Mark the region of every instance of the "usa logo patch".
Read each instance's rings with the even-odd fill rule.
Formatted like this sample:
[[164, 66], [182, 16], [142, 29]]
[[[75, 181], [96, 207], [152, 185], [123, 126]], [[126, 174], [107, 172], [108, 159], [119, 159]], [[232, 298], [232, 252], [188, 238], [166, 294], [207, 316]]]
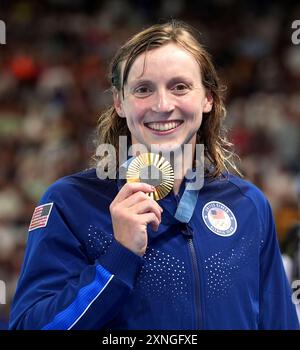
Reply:
[[31, 231], [38, 228], [46, 227], [52, 209], [53, 203], [48, 203], [39, 206], [35, 208], [30, 224], [29, 229], [29, 231]]
[[202, 213], [202, 217], [204, 222], [210, 231], [220, 236], [227, 237], [231, 236], [236, 232], [237, 228], [237, 222], [235, 217], [232, 211], [226, 206], [222, 203], [217, 201], [211, 201], [206, 204], [203, 208]]

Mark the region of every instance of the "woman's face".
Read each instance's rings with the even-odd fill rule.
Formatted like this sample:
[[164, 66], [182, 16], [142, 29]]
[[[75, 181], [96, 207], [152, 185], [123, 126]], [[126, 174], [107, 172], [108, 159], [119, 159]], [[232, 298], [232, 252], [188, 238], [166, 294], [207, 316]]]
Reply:
[[158, 144], [161, 151], [171, 151], [176, 149], [180, 146], [189, 143], [195, 146], [196, 140], [196, 134], [201, 125], [203, 112], [210, 112], [212, 107], [212, 98], [205, 90], [202, 84], [199, 64], [191, 54], [177, 45], [172, 43], [150, 51], [146, 54], [144, 53], [137, 57], [129, 71], [127, 83], [124, 88], [124, 99], [121, 93], [114, 93], [114, 99], [115, 107], [120, 117], [125, 118], [132, 137], [132, 144], [139, 143], [145, 145], [150, 151], [151, 145]]

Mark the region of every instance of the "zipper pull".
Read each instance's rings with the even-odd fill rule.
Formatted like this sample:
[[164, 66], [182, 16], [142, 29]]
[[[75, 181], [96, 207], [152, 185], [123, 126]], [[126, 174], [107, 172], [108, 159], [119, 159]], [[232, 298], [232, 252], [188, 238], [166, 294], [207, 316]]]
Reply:
[[189, 238], [193, 238], [193, 233], [194, 235], [193, 229], [187, 224], [183, 224], [183, 229], [182, 227], [181, 231], [185, 236]]

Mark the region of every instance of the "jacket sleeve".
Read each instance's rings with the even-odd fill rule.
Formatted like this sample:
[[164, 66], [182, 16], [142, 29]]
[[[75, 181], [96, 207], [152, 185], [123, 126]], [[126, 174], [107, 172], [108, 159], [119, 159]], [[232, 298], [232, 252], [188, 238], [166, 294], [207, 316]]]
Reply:
[[282, 329], [299, 329], [299, 323], [296, 312], [295, 306], [292, 302], [291, 289], [288, 283], [284, 268], [278, 243], [274, 221], [269, 203], [265, 199], [265, 205], [261, 213], [263, 215], [261, 248], [260, 259], [260, 304], [259, 327], [261, 329], [279, 330]]
[[105, 328], [108, 323], [114, 319], [122, 304], [133, 288], [134, 282], [144, 260], [113, 240], [106, 252], [95, 261], [89, 261], [85, 249], [72, 230], [65, 215], [66, 205], [58, 191], [47, 191], [39, 204], [54, 202], [46, 227], [34, 229], [29, 232], [25, 257], [12, 307], [10, 321], [10, 329], [28, 329], [32, 330], [39, 329], [49, 330], [54, 329], [58, 330], [75, 329], [98, 329]]

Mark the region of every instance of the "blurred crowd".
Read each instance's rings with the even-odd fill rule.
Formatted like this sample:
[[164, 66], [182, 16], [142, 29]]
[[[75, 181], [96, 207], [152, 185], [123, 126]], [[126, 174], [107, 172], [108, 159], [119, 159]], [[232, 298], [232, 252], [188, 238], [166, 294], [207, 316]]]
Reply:
[[241, 161], [240, 167], [245, 177], [264, 191], [271, 203], [275, 215], [279, 239], [283, 247], [288, 234], [299, 221], [300, 170], [300, 46], [291, 42], [293, 20], [300, 19], [300, 4], [292, 1], [281, 2], [264, 0], [247, 2], [231, 0], [190, 1], [178, 0], [153, 1], [147, 0], [135, 0], [85, 1], [81, 0], [13, 1], [3, 0], [0, 6], [0, 19], [7, 23], [6, 45], [0, 45], [0, 279], [6, 283], [6, 305], [0, 305], [0, 321], [6, 322], [10, 304], [22, 261], [28, 226], [35, 206], [48, 185], [60, 177], [90, 167], [94, 149], [95, 127], [99, 114], [111, 101], [107, 75], [109, 62], [116, 50], [130, 35], [151, 24], [173, 18], [183, 19], [201, 31], [203, 42], [212, 55], [223, 82], [227, 87], [227, 127]]

